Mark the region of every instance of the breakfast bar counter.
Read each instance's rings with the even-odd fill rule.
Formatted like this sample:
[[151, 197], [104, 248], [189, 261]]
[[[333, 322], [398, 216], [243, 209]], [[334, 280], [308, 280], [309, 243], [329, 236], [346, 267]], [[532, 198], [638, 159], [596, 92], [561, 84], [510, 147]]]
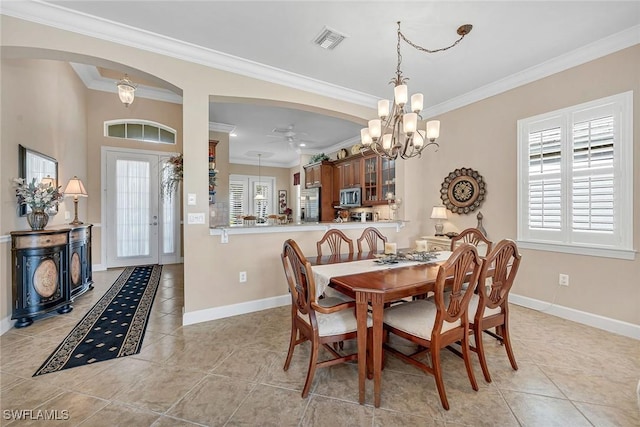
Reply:
[[306, 231], [318, 231], [325, 232], [333, 228], [344, 230], [363, 230], [368, 227], [375, 227], [379, 229], [388, 228], [395, 228], [396, 232], [405, 226], [406, 221], [372, 221], [368, 222], [350, 221], [345, 222], [331, 222], [309, 223], [297, 223], [280, 225], [258, 224], [249, 226], [245, 225], [227, 226], [210, 228], [210, 235], [216, 236], [220, 236], [221, 243], [227, 243], [230, 235], [253, 234], [280, 233], [288, 233]]

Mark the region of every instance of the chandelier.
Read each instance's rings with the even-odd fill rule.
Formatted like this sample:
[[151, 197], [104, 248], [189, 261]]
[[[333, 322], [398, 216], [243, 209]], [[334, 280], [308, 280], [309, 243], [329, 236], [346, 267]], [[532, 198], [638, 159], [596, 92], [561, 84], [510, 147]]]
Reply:
[[402, 59], [400, 51], [401, 40], [418, 50], [428, 53], [434, 53], [447, 50], [457, 45], [472, 30], [472, 25], [468, 24], [460, 26], [456, 33], [461, 37], [448, 47], [432, 50], [423, 48], [410, 41], [401, 31], [400, 26], [402, 22], [398, 21], [397, 40], [397, 65], [395, 77], [388, 83], [394, 83], [394, 101], [392, 107], [387, 99], [378, 101], [378, 119], [370, 120], [367, 128], [361, 129], [361, 140], [364, 147], [370, 149], [380, 156], [386, 158], [395, 159], [399, 156], [404, 159], [420, 156], [423, 149], [431, 145], [439, 146], [435, 141], [439, 136], [440, 122], [436, 120], [428, 121], [424, 129], [418, 129], [418, 120], [423, 118], [419, 115], [423, 108], [423, 94], [419, 93], [413, 94], [408, 105], [408, 89], [406, 83], [409, 79], [404, 77], [400, 68]]
[[135, 91], [137, 87], [133, 82], [129, 79], [126, 73], [121, 80], [117, 82], [118, 94], [120, 99], [123, 104], [127, 107], [134, 101], [135, 95]]

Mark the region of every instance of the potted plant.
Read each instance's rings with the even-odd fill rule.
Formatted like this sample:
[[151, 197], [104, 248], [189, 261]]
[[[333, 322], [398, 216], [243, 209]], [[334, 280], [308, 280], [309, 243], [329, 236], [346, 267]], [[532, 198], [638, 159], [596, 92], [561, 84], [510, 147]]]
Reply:
[[31, 212], [27, 213], [27, 221], [33, 230], [42, 230], [48, 222], [49, 218], [48, 210], [58, 204], [63, 198], [63, 193], [60, 187], [55, 187], [47, 183], [40, 182], [36, 184], [36, 177], [30, 183], [26, 183], [23, 178], [14, 178], [13, 180], [19, 205], [25, 204], [31, 208]]
[[172, 198], [174, 192], [176, 192], [179, 184], [183, 179], [183, 155], [178, 153], [177, 155], [170, 157], [165, 163], [163, 167], [163, 177], [161, 185], [161, 195], [170, 199]]

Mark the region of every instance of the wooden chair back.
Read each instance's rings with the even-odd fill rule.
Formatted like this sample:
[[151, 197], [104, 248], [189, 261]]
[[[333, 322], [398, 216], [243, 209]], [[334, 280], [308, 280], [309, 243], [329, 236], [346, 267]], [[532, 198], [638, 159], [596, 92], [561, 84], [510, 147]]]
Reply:
[[[482, 317], [485, 308], [491, 309], [500, 307], [504, 308], [508, 300], [508, 296], [518, 270], [521, 259], [516, 243], [508, 239], [504, 239], [498, 243], [493, 251], [486, 256], [485, 263], [481, 271], [479, 283], [490, 283], [490, 286], [478, 286], [478, 293], [480, 301], [476, 316]], [[491, 281], [487, 282], [488, 271], [492, 266], [494, 270]]]
[[361, 236], [357, 240], [358, 252], [362, 254], [363, 250], [362, 244], [365, 240], [371, 252], [376, 252], [378, 249], [378, 242], [381, 241], [384, 249], [384, 245], [387, 241], [387, 239], [377, 228], [373, 227], [367, 227], [363, 232]]
[[311, 307], [311, 302], [315, 300], [315, 284], [310, 264], [294, 240], [288, 238], [283, 245], [283, 252], [281, 255], [283, 265], [292, 300], [292, 310], [296, 311], [303, 315], [307, 315], [313, 311]]
[[[476, 247], [468, 243], [464, 243], [455, 248], [451, 256], [439, 268], [434, 291], [434, 299], [437, 309], [437, 313], [433, 331], [434, 341], [436, 341], [435, 336], [441, 332], [444, 322], [451, 323], [461, 321], [463, 329], [468, 329], [468, 310], [469, 302], [476, 288], [482, 267], [482, 259], [477, 253]], [[445, 286], [449, 297], [445, 298]], [[467, 282], [469, 286], [462, 286]]]
[[330, 255], [337, 255], [342, 253], [341, 248], [343, 243], [348, 246], [348, 253], [352, 255], [354, 248], [353, 241], [349, 238], [341, 231], [337, 229], [329, 229], [324, 235], [321, 240], [317, 242], [317, 255], [322, 257], [322, 245], [326, 242], [329, 247]]
[[487, 246], [486, 250], [485, 255], [488, 255], [491, 251], [493, 243], [489, 240], [484, 235], [481, 231], [476, 228], [469, 228], [464, 230], [456, 236], [452, 237], [450, 244], [451, 251], [455, 251], [454, 250], [459, 242], [469, 243], [477, 248], [482, 242]]

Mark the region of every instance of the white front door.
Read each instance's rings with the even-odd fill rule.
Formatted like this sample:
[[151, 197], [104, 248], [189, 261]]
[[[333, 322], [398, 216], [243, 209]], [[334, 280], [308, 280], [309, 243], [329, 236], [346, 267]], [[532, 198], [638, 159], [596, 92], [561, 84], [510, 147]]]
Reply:
[[103, 165], [106, 161], [103, 187], [104, 192], [103, 203], [105, 202], [103, 236], [106, 242], [106, 264], [108, 268], [138, 265], [179, 262], [179, 193], [170, 198], [162, 198], [160, 194], [160, 183], [164, 162], [170, 155], [137, 150], [107, 149], [103, 150]]

